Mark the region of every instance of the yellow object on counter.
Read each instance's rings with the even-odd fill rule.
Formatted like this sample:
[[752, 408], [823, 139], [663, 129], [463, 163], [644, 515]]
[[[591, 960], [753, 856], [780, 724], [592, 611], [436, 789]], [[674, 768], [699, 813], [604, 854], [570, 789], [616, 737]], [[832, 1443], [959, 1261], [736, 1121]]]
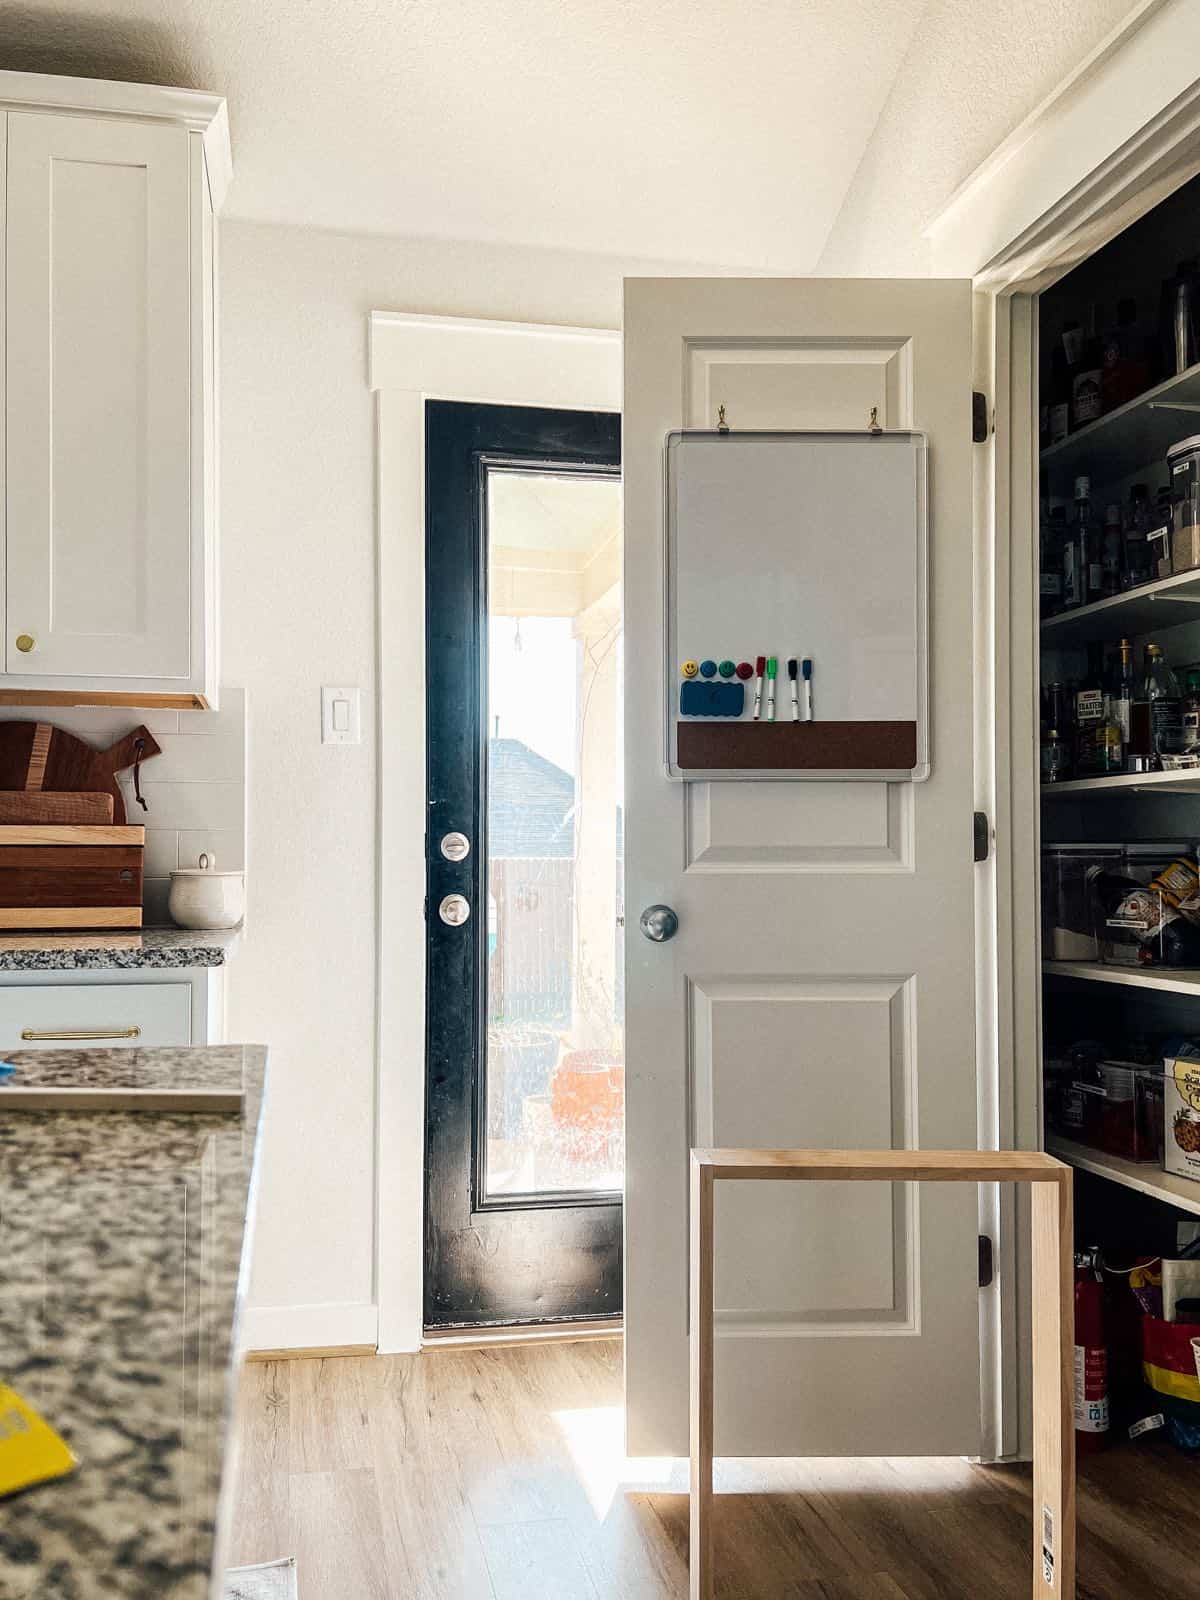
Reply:
[[77, 1466], [77, 1459], [66, 1443], [33, 1408], [11, 1389], [0, 1383], [0, 1499], [39, 1483], [67, 1475]]

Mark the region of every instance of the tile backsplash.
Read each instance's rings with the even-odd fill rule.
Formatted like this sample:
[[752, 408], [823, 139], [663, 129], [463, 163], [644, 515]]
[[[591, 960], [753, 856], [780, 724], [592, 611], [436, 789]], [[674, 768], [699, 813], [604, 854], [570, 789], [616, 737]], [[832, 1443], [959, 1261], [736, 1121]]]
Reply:
[[142, 821], [147, 829], [144, 874], [144, 920], [147, 927], [169, 923], [166, 908], [170, 871], [178, 866], [194, 866], [202, 850], [214, 856], [220, 869], [238, 870], [246, 867], [246, 690], [222, 686], [219, 711], [176, 711], [147, 708], [63, 707], [13, 707], [0, 710], [0, 720], [49, 722], [103, 749], [140, 724], [150, 729], [163, 752], [142, 766], [141, 788], [150, 810], [143, 813], [134, 800], [131, 773], [120, 779], [130, 823]]

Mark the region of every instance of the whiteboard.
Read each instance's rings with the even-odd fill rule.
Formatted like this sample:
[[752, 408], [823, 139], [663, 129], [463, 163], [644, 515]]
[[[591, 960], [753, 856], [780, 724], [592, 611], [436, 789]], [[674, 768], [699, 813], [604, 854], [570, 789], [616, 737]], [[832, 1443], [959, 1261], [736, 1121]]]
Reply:
[[[927, 441], [918, 432], [729, 432], [673, 431], [666, 440], [666, 769], [677, 779], [922, 780], [928, 776], [927, 537]], [[752, 712], [758, 673], [745, 682], [745, 704], [740, 714], [688, 715], [681, 710], [681, 689], [700, 662], [714, 685], [716, 662], [757, 665], [760, 657], [776, 657], [775, 721], [767, 721], [767, 684], [757, 720]], [[793, 721], [788, 663], [811, 660], [813, 719]], [[728, 704], [727, 692], [697, 696], [695, 687], [682, 697], [685, 706]]]

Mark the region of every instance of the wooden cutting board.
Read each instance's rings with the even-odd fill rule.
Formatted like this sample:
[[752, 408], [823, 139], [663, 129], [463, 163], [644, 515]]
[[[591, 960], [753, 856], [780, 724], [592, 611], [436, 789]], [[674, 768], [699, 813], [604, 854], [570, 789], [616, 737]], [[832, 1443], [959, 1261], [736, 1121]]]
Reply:
[[123, 795], [116, 781], [117, 773], [162, 751], [144, 725], [136, 728], [106, 750], [97, 750], [76, 736], [42, 722], [0, 722], [0, 789], [13, 790], [109, 794], [113, 800], [112, 822], [121, 826], [127, 821]]
[[51, 792], [36, 790], [0, 790], [0, 824], [69, 824], [98, 825], [111, 824], [114, 820], [114, 802], [111, 794], [67, 791]]

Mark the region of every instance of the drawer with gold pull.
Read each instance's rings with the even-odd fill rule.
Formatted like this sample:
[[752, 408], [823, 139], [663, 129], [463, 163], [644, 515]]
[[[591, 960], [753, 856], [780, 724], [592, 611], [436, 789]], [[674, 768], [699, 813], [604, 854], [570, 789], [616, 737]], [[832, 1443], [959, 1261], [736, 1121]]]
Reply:
[[98, 1049], [190, 1044], [192, 1029], [192, 988], [189, 982], [27, 985], [21, 984], [0, 988], [0, 1052], [35, 1049]]

